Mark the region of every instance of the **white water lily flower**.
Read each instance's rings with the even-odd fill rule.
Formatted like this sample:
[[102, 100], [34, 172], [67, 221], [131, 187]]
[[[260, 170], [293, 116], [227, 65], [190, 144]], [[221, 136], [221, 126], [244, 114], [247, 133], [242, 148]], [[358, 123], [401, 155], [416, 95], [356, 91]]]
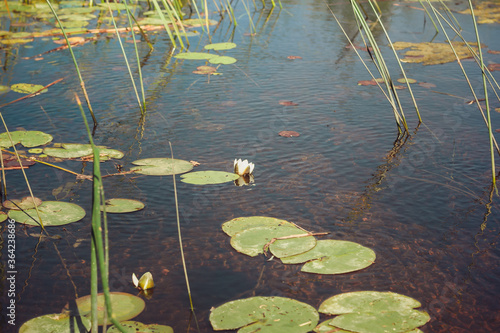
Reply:
[[152, 274], [150, 272], [146, 272], [146, 273], [142, 275], [140, 279], [138, 279], [134, 272], [132, 275], [132, 280], [135, 287], [142, 290], [145, 290], [154, 288], [154, 283]]
[[234, 173], [235, 173], [241, 176], [246, 175], [252, 174], [254, 169], [254, 165], [253, 163], [249, 163], [247, 159], [243, 161], [240, 159], [236, 160], [235, 158], [234, 163]]

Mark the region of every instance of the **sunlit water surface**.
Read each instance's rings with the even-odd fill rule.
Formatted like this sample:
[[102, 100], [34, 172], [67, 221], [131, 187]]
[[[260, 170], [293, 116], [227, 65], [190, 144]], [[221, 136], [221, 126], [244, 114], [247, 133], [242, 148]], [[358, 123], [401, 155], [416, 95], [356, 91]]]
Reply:
[[[391, 291], [415, 297], [432, 318], [421, 330], [425, 332], [494, 332], [500, 330], [499, 305], [500, 278], [498, 241], [499, 221], [497, 196], [490, 197], [490, 156], [486, 129], [477, 108], [464, 102], [472, 98], [456, 63], [433, 66], [405, 64], [408, 77], [437, 85], [433, 88], [412, 86], [424, 121], [420, 126], [406, 90], [400, 92], [413, 136], [399, 143], [391, 107], [376, 86], [358, 86], [357, 81], [371, 79], [352, 49], [346, 49], [346, 39], [323, 1], [283, 1], [283, 11], [258, 11], [252, 14], [258, 34], [251, 36], [243, 6], [238, 10], [240, 23], [234, 30], [227, 19], [213, 32], [212, 42], [233, 40], [238, 47], [224, 53], [238, 59], [237, 64], [219, 67], [220, 76], [204, 77], [191, 73], [204, 62], [170, 59], [168, 41], [164, 34], [150, 35], [156, 49], [149, 56], [146, 43], [139, 43], [148, 105], [144, 124], [140, 125], [140, 113], [117, 40], [102, 37], [75, 50], [99, 124], [94, 137], [96, 142], [126, 152], [123, 160], [102, 163], [103, 174], [116, 172], [114, 165], [120, 163], [126, 171], [137, 158], [170, 157], [169, 140], [176, 158], [201, 162], [195, 170], [231, 170], [233, 158], [247, 158], [256, 164], [253, 186], [216, 185], [196, 186], [183, 183], [176, 177], [184, 249], [192, 295], [200, 332], [212, 332], [208, 319], [210, 308], [230, 300], [257, 295], [289, 296], [317, 307], [325, 298], [344, 292], [366, 290]], [[110, 263], [110, 289], [135, 294], [130, 275], [152, 271], [157, 286], [143, 313], [135, 320], [172, 326], [176, 332], [197, 331], [190, 313], [178, 242], [172, 177], [130, 176], [105, 178], [106, 197], [127, 197], [143, 201], [147, 208], [134, 214], [109, 215]], [[16, 250], [17, 280], [16, 327], [6, 324], [7, 285], [4, 280], [1, 332], [14, 332], [27, 319], [61, 310], [69, 299], [89, 294], [90, 213], [83, 221], [49, 231], [63, 237], [54, 244], [28, 236], [37, 229], [18, 227]], [[311, 231], [331, 233], [326, 238], [350, 240], [371, 248], [378, 254], [375, 264], [362, 271], [335, 276], [300, 273], [300, 265], [283, 265], [277, 260], [268, 261], [263, 256], [251, 258], [233, 251], [220, 225], [233, 217], [263, 215], [290, 220]], [[80, 91], [72, 61], [65, 51], [48, 54], [40, 61], [19, 59], [54, 48], [51, 41], [37, 40], [33, 49], [20, 48], [2, 73], [2, 85], [26, 82], [47, 84], [64, 77], [45, 94], [6, 107], [1, 111], [10, 129], [22, 128], [52, 133], [56, 142], [86, 142], [86, 133], [73, 94]], [[55, 200], [52, 190], [67, 183], [69, 190], [56, 198], [77, 203], [90, 212], [92, 183], [56, 169], [37, 164], [26, 171], [35, 194], [45, 200]], [[431, 41], [434, 29], [419, 10], [382, 2], [386, 23], [393, 41]], [[24, 197], [28, 192], [18, 171], [7, 171], [9, 197]], [[331, 7], [352, 36], [356, 33], [347, 3], [331, 3]], [[492, 50], [499, 50], [498, 25], [480, 25], [484, 43]], [[78, 172], [91, 173], [92, 165], [73, 160], [57, 164]], [[192, 51], [199, 50], [210, 41], [206, 37], [190, 39]], [[280, 130], [297, 130], [301, 137], [287, 138], [277, 136]], [[481, 86], [478, 70], [470, 76], [475, 89]], [[20, 96], [12, 92], [0, 97], [3, 104]], [[458, 15], [465, 31], [472, 31], [467, 17]], [[500, 128], [500, 115], [492, 114], [493, 128]], [[294, 101], [298, 106], [280, 106], [279, 100]], [[486, 54], [486, 61], [498, 62], [498, 55]], [[463, 62], [466, 69], [473, 70], [476, 66], [470, 61]], [[128, 53], [133, 54], [132, 44], [124, 43]], [[383, 31], [375, 32], [384, 46]], [[286, 57], [299, 55], [302, 59], [291, 60]]]

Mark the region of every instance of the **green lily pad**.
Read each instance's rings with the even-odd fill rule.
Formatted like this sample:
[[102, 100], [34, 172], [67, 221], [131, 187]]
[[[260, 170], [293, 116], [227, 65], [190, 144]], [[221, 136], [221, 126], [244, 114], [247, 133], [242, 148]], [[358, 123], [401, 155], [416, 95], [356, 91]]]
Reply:
[[330, 325], [353, 332], [366, 333], [382, 333], [391, 332], [400, 333], [407, 332], [425, 324], [430, 320], [430, 316], [426, 312], [415, 310], [402, 310], [398, 311], [388, 311], [371, 313], [369, 312], [351, 313], [343, 314], [334, 318], [330, 323]]
[[[93, 155], [92, 146], [89, 144], [84, 144], [64, 143], [60, 145], [63, 147], [59, 148], [51, 147], [45, 148], [43, 152], [49, 156], [53, 157], [64, 158], [78, 158]], [[111, 158], [120, 159], [125, 155], [120, 151], [116, 150], [107, 148], [104, 146], [96, 146], [99, 148], [100, 160], [104, 161]]]
[[[53, 137], [49, 134], [39, 131], [14, 131], [9, 133], [10, 135], [14, 144], [14, 145], [20, 143], [25, 147], [29, 148], [47, 144], [53, 140]], [[5, 133], [0, 134], [0, 147], [11, 147], [12, 145], [7, 132], [3, 132]]]
[[[423, 65], [433, 65], [457, 61], [455, 54], [448, 43], [436, 43], [424, 42], [420, 43], [400, 42], [395, 42], [393, 45], [395, 50], [400, 50], [408, 48], [411, 49], [404, 54], [405, 58], [401, 59], [401, 62], [423, 63]], [[452, 44], [459, 59], [463, 59], [473, 57], [465, 44], [466, 43], [454, 41]], [[473, 43], [469, 43], [472, 48], [477, 48], [477, 44]]]
[[235, 218], [226, 222], [222, 224], [222, 229], [227, 235], [232, 236], [244, 230], [256, 227], [265, 226], [279, 226], [284, 225], [293, 226], [293, 224], [285, 220], [270, 217], [260, 216], [252, 216], [248, 217], [241, 217]]
[[339, 294], [329, 298], [321, 303], [318, 312], [333, 315], [358, 312], [374, 312], [387, 311], [408, 310], [419, 307], [421, 306], [420, 302], [410, 297], [403, 295], [391, 292], [362, 291]]
[[[38, 208], [44, 227], [53, 226], [58, 226], [80, 221], [85, 215], [85, 210], [76, 204], [66, 202], [52, 201], [44, 201]], [[38, 225], [32, 218], [39, 221], [36, 210], [33, 208], [23, 211], [11, 210], [8, 212], [9, 218], [13, 219], [17, 222], [36, 226]]]
[[209, 319], [214, 330], [233, 330], [239, 328], [238, 333], [249, 333], [253, 332], [266, 333], [274, 333], [278, 332], [295, 333], [309, 332], [317, 325], [319, 318], [317, 311], [311, 306], [305, 303], [285, 297], [252, 297], [228, 302], [212, 310]]
[[193, 165], [189, 162], [184, 160], [167, 158], [149, 158], [145, 159], [137, 160], [131, 163], [138, 166], [130, 168], [130, 170], [140, 174], [151, 175], [171, 175], [184, 173], [193, 170]]
[[348, 331], [342, 330], [328, 324], [331, 322], [331, 318], [327, 320], [322, 322], [318, 325], [316, 327], [313, 331], [317, 333], [352, 333], [352, 331]]
[[[0, 39], [0, 43], [8, 45], [17, 44], [23, 44], [28, 43], [33, 41], [33, 39], [25, 39], [18, 38], [14, 39]], [[42, 91], [45, 92], [46, 92], [46, 90]], [[14, 90], [13, 88], [12, 90]]]
[[33, 208], [36, 206], [34, 205], [39, 206], [42, 204], [42, 200], [36, 197], [34, 197], [34, 202], [32, 197], [28, 196], [21, 199], [15, 199], [7, 200], [3, 202], [3, 206], [8, 209], [13, 210], [24, 210]]
[[224, 42], [226, 43], [215, 43], [209, 44], [204, 46], [204, 49], [211, 50], [227, 50], [235, 48], [237, 45], [234, 43], [228, 42]]
[[173, 56], [176, 58], [180, 59], [199, 60], [206, 60], [219, 56], [212, 54], [208, 53], [194, 52], [183, 52]]
[[311, 273], [322, 274], [341, 274], [356, 271], [370, 266], [375, 260], [376, 256], [374, 251], [357, 243], [347, 241], [333, 240], [320, 240], [312, 250], [298, 255], [281, 258], [282, 262], [286, 264], [294, 264], [307, 262], [300, 271]]
[[7, 221], [8, 216], [5, 212], [1, 211], [0, 212], [0, 223], [5, 221], [6, 219]]
[[[305, 233], [304, 231], [294, 226], [283, 225], [279, 226], [257, 227], [244, 230], [234, 235], [231, 239], [231, 246], [239, 252], [253, 257], [264, 252], [264, 246], [270, 242], [274, 238], [283, 237], [293, 235], [301, 235]], [[292, 238], [285, 240], [277, 240], [269, 246], [270, 251], [277, 257], [294, 255], [308, 251], [316, 245], [316, 239], [312, 236], [308, 236], [306, 237]]]
[[[147, 325], [139, 322], [133, 321], [124, 321], [120, 323], [125, 329], [125, 332], [130, 333], [135, 333], [139, 332], [144, 333], [174, 333], [172, 327], [164, 325], [155, 324], [151, 324]], [[120, 331], [115, 326], [111, 326], [107, 331], [107, 333], [119, 333]]]
[[215, 56], [209, 59], [208, 59], [211, 64], [232, 64], [238, 61], [237, 60], [237, 59], [227, 56]]
[[[12, 90], [19, 93], [28, 94], [32, 94], [45, 87], [43, 85], [35, 84], [23, 83], [19, 83], [17, 84], [13, 84], [11, 87]], [[40, 91], [40, 93], [44, 93], [48, 91], [48, 89], [43, 89], [45, 90]], [[1, 42], [4, 43], [4, 41]]]
[[29, 149], [28, 152], [31, 154], [39, 154], [43, 153], [43, 149], [41, 148], [31, 148], [33, 149]]
[[67, 314], [58, 313], [60, 314], [49, 314], [33, 318], [24, 323], [19, 329], [19, 333], [65, 333], [63, 332], [85, 333], [90, 331], [91, 323], [89, 318], [78, 316], [70, 316]]
[[128, 213], [138, 211], [144, 209], [144, 205], [142, 202], [135, 200], [129, 199], [115, 198], [110, 199], [106, 200], [106, 213]]
[[[114, 317], [119, 321], [123, 321], [131, 319], [140, 314], [145, 309], [145, 303], [143, 299], [139, 297], [127, 293], [119, 292], [111, 292], [110, 295], [111, 303]], [[91, 305], [91, 295], [86, 295], [88, 296], [81, 297], [75, 300], [79, 315], [90, 317]], [[98, 324], [103, 326], [104, 318], [104, 313], [106, 310], [104, 302], [104, 296], [101, 292], [97, 297], [98, 313]], [[69, 306], [66, 305], [62, 312], [67, 312]]]
[[8, 92], [9, 90], [10, 92], [10, 87], [4, 85], [0, 85], [0, 95]]
[[233, 181], [239, 178], [239, 176], [233, 173], [226, 172], [222, 171], [200, 171], [196, 172], [192, 172], [187, 174], [181, 175], [181, 181], [185, 183], [193, 184], [198, 185], [215, 184], [219, 184]]

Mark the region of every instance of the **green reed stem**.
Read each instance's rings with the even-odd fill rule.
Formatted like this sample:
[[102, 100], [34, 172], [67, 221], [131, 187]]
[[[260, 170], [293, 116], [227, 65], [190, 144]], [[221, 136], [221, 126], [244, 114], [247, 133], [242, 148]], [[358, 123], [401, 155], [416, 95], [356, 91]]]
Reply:
[[81, 75], [77, 61], [72, 49], [71, 44], [68, 39], [67, 35], [60, 20], [55, 11], [50, 1], [46, 0], [46, 1], [50, 8], [53, 14], [57, 21], [66, 41], [74, 63], [76, 71], [78, 75], [81, 87], [88, 107], [93, 120], [94, 126], [96, 126], [97, 122], [86, 90], [84, 81]]
[[[94, 144], [89, 126], [82, 106], [77, 94], [75, 96], [88, 134], [90, 143], [93, 151], [93, 186], [92, 209], [92, 235], [91, 260], [94, 260], [95, 265], [91, 264], [91, 268], [94, 268], [94, 273], [91, 273], [91, 287], [96, 288], [91, 290], [91, 301], [92, 299], [91, 311], [92, 315], [97, 314], [97, 265], [99, 269], [107, 314], [110, 320], [121, 332], [125, 333], [126, 331], [113, 316], [112, 311], [108, 278], [106, 258], [104, 254], [101, 219], [101, 208], [104, 204], [104, 189], [102, 183], [100, 168], [100, 161], [99, 148]], [[96, 320], [95, 317], [91, 317], [93, 322]], [[106, 239], [105, 244], [108, 244]], [[104, 235], [107, 237], [107, 233]]]

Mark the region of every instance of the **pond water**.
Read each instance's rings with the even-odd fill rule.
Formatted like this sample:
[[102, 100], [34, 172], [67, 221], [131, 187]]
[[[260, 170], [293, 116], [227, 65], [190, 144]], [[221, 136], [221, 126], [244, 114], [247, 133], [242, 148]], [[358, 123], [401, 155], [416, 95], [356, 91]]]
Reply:
[[[473, 98], [456, 63], [431, 66], [404, 64], [409, 77], [436, 87], [412, 86], [424, 121], [420, 126], [406, 90], [401, 94], [412, 136], [399, 140], [391, 107], [378, 88], [356, 84], [371, 78], [351, 48], [324, 1], [284, 0], [283, 9], [251, 11], [257, 34], [252, 35], [243, 5], [236, 6], [237, 27], [227, 19], [211, 31], [211, 42], [233, 41], [238, 47], [223, 53], [239, 60], [233, 65], [221, 65], [220, 75], [208, 77], [191, 73], [204, 62], [171, 58], [169, 40], [165, 33], [149, 34], [155, 48], [151, 53], [145, 42], [138, 43], [148, 104], [143, 123], [117, 39], [106, 35], [74, 49], [99, 123], [93, 140], [126, 153], [124, 159], [101, 164], [104, 174], [116, 172], [116, 163], [126, 170], [139, 158], [170, 156], [169, 140], [176, 158], [200, 162], [196, 170], [231, 170], [234, 158], [248, 159], [256, 164], [254, 185], [239, 187], [229, 184], [197, 186], [183, 183], [176, 178], [186, 264], [200, 332], [212, 332], [208, 317], [211, 308], [235, 299], [253, 296], [286, 296], [317, 306], [326, 298], [344, 292], [366, 290], [391, 291], [417, 298], [432, 320], [420, 329], [425, 332], [500, 332], [500, 293], [498, 196], [491, 193], [491, 169], [487, 130], [476, 106], [464, 103]], [[191, 316], [178, 242], [172, 177], [126, 175], [105, 178], [106, 197], [134, 198], [144, 202], [147, 208], [133, 214], [110, 214], [110, 289], [136, 294], [130, 275], [152, 271], [156, 285], [153, 296], [146, 300], [146, 309], [135, 320], [172, 326], [176, 332], [197, 332], [195, 321]], [[1, 332], [14, 332], [29, 318], [60, 311], [71, 298], [90, 294], [89, 276], [91, 183], [63, 171], [38, 164], [26, 170], [35, 195], [43, 199], [76, 202], [89, 213], [81, 222], [49, 229], [63, 238], [52, 243], [28, 236], [39, 229], [20, 226], [16, 228], [16, 327], [7, 324], [8, 284], [3, 280]], [[87, 135], [73, 93], [81, 91], [68, 51], [48, 53], [39, 61], [22, 59], [56, 48], [51, 40], [37, 38], [29, 49], [21, 45], [2, 50], [2, 85], [24, 82], [44, 84], [65, 78], [44, 94], [5, 107], [1, 112], [10, 130], [21, 128], [51, 133], [55, 142], [86, 142]], [[317, 275], [300, 272], [301, 265], [285, 265], [262, 256], [250, 258], [233, 250], [220, 224], [238, 216], [270, 216], [295, 222], [309, 231], [329, 232], [328, 238], [355, 241], [376, 251], [376, 263], [361, 271], [339, 275]], [[380, 2], [392, 41], [431, 42], [435, 32], [417, 3]], [[345, 1], [327, 2], [352, 37], [356, 33], [350, 7]], [[19, 171], [6, 171], [9, 199], [29, 194]], [[498, 24], [480, 25], [481, 37], [490, 50], [499, 50]], [[93, 164], [67, 160], [57, 165], [89, 175]], [[476, 89], [482, 86], [476, 65], [467, 59], [464, 64]], [[208, 36], [190, 37], [191, 51], [199, 51], [210, 42]], [[475, 38], [468, 16], [456, 14], [469, 41]], [[287, 138], [277, 135], [281, 130], [299, 131], [300, 137]], [[1, 105], [21, 95], [11, 92], [0, 96]], [[385, 54], [390, 55], [381, 31], [375, 30]], [[493, 128], [500, 128], [500, 114], [492, 113]], [[484, 54], [487, 62], [498, 62], [500, 55]], [[53, 190], [64, 184], [67, 189], [55, 197]], [[296, 106], [279, 105], [280, 100], [294, 101]], [[124, 43], [127, 53], [133, 55], [133, 44]], [[7, 254], [4, 242], [2, 257], [5, 265]], [[8, 229], [2, 224], [4, 241]], [[442, 33], [435, 41], [444, 41]]]

